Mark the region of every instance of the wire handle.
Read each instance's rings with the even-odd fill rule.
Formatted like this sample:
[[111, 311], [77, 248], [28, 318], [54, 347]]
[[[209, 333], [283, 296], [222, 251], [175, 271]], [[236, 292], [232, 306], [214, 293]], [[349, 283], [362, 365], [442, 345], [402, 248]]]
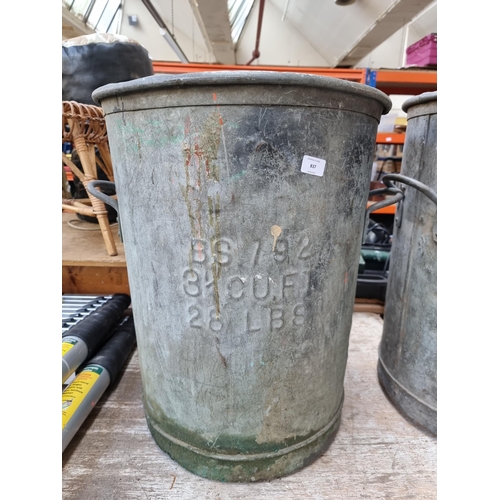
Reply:
[[118, 235], [123, 243], [121, 227], [120, 223], [119, 214], [118, 202], [113, 198], [107, 195], [101, 191], [96, 188], [108, 187], [113, 189], [116, 193], [115, 183], [110, 181], [100, 180], [94, 180], [89, 182], [86, 186], [86, 188], [91, 195], [105, 203], [109, 205], [116, 210], [117, 214], [118, 231]]
[[437, 207], [437, 193], [422, 182], [400, 174], [387, 174], [381, 179], [387, 187], [373, 190], [369, 192], [369, 197], [375, 195], [380, 194], [384, 195], [393, 193], [394, 197], [382, 200], [371, 205], [366, 210], [363, 237], [363, 242], [366, 240], [368, 232], [369, 218], [370, 214], [376, 210], [392, 205], [399, 202], [404, 199], [404, 191], [393, 183], [395, 182], [399, 182], [410, 186], [420, 191], [432, 201]]
[[100, 180], [93, 180], [88, 183], [86, 187], [90, 194], [109, 205], [116, 210], [117, 214], [119, 212], [118, 207], [118, 202], [114, 199], [97, 189], [98, 188], [108, 187], [114, 189], [115, 189], [115, 183], [110, 181]]
[[398, 189], [393, 183], [393, 181], [399, 182], [410, 186], [418, 190], [428, 197], [433, 203], [437, 205], [437, 193], [433, 190], [423, 183], [419, 181], [409, 177], [399, 174], [386, 174], [382, 179], [384, 183], [389, 188], [394, 188]]

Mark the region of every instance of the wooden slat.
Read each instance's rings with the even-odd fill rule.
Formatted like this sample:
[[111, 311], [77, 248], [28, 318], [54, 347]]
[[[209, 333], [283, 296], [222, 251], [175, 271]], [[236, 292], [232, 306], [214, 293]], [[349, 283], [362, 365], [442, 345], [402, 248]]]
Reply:
[[384, 307], [383, 305], [373, 304], [359, 303], [355, 303], [354, 308], [354, 312], [363, 312], [368, 313], [383, 314], [384, 312]]
[[62, 265], [62, 294], [106, 294], [123, 293], [130, 294], [128, 275], [126, 267], [85, 266]]
[[[62, 213], [62, 293], [101, 294], [124, 293], [130, 294], [127, 269], [123, 245], [118, 235], [118, 226], [114, 224], [111, 228], [118, 252], [118, 256], [109, 256], [106, 250], [98, 224], [79, 220], [74, 213]], [[80, 227], [93, 230], [79, 230], [68, 225], [69, 220]]]

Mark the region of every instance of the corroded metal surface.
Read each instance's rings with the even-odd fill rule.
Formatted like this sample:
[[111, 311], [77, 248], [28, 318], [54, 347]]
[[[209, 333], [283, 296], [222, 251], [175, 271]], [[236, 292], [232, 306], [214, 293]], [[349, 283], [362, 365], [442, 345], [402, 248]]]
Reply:
[[[340, 423], [349, 333], [355, 294], [360, 242], [378, 120], [391, 107], [387, 96], [366, 87], [319, 77], [297, 78], [239, 72], [239, 76], [216, 73], [210, 76], [154, 78], [152, 86], [136, 81], [96, 91], [105, 111], [111, 150], [116, 166], [116, 183], [138, 343], [148, 425], [157, 443], [184, 467], [200, 475], [225, 481], [258, 481], [288, 474], [310, 462], [329, 445]], [[322, 176], [303, 172], [313, 170], [325, 166]]]
[[[411, 419], [432, 432], [437, 434], [437, 206], [426, 195], [411, 187], [406, 187], [405, 197], [396, 214], [397, 224], [391, 254], [391, 263], [386, 296], [383, 337], [380, 344], [378, 372], [382, 384], [395, 404]], [[427, 93], [404, 103], [408, 114], [408, 122], [401, 173], [419, 181], [435, 191], [437, 182], [437, 93]]]

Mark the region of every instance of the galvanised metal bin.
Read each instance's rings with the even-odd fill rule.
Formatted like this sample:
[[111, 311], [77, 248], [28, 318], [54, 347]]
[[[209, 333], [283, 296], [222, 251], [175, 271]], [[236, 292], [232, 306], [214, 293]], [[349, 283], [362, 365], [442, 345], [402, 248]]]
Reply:
[[[379, 349], [378, 375], [382, 385], [395, 405], [412, 420], [432, 433], [437, 434], [437, 197], [435, 193], [437, 186], [437, 92], [422, 94], [406, 101], [403, 106], [408, 119], [401, 173], [411, 184], [404, 191], [404, 200], [400, 202], [396, 215], [385, 304], [383, 334]], [[392, 180], [399, 181], [399, 176], [391, 175]], [[420, 185], [421, 189], [413, 189], [412, 184]]]
[[343, 388], [361, 242], [378, 122], [391, 108], [390, 98], [374, 88], [331, 78], [291, 73], [247, 71], [160, 75], [102, 87], [92, 94], [105, 111], [119, 204], [119, 217], [125, 248], [143, 384], [144, 407], [149, 427], [157, 444], [184, 467], [204, 477], [226, 481], [265, 480], [288, 474], [306, 465], [326, 449], [339, 426], [344, 393]]

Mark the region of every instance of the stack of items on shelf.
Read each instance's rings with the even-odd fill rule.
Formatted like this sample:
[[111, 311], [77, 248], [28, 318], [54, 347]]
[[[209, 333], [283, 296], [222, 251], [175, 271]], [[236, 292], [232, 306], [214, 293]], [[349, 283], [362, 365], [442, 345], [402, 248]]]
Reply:
[[374, 168], [374, 170], [371, 181], [380, 182], [385, 174], [392, 173], [400, 173], [401, 169], [401, 163], [403, 155], [403, 144], [394, 144], [387, 143], [383, 144], [377, 144]]

